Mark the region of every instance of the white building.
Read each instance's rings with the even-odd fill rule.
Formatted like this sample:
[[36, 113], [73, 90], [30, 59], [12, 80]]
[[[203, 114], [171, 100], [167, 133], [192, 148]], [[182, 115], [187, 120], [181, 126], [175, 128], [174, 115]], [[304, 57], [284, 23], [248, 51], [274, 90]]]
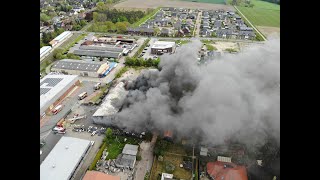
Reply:
[[152, 45], [151, 50], [151, 54], [156, 54], [160, 55], [158, 54], [169, 53], [173, 53], [175, 50], [175, 44], [176, 46], [175, 42], [163, 41], [157, 41]]
[[[102, 123], [106, 124], [107, 123], [112, 124], [112, 120], [113, 120], [115, 115], [119, 110], [128, 92], [125, 88], [125, 84], [123, 82], [119, 82], [113, 89], [112, 88], [106, 97], [104, 99], [102, 104], [101, 105], [93, 115], [93, 121], [96, 123]], [[114, 106], [117, 104], [119, 106]]]
[[217, 157], [217, 161], [224, 162], [232, 163], [231, 162], [231, 157], [227, 157], [219, 156]]
[[163, 173], [162, 172], [161, 180], [164, 180], [173, 179], [173, 174]]
[[58, 61], [52, 66], [51, 71], [58, 72], [65, 74], [74, 75], [84, 76], [93, 77], [99, 77], [109, 69], [109, 64], [104, 62], [87, 62], [79, 60], [69, 59], [65, 59]]
[[72, 32], [68, 31], [65, 31], [59, 35], [51, 41], [50, 42], [50, 43], [52, 46], [53, 47], [69, 38], [70, 37], [72, 36]]
[[60, 75], [50, 74], [43, 77], [45, 78], [40, 79], [40, 117], [41, 117], [47, 113], [47, 112], [52, 110], [63, 98], [67, 96], [70, 91], [76, 86], [80, 84], [80, 82], [77, 75]]
[[52, 48], [49, 46], [42, 46], [44, 47], [40, 48], [40, 62], [41, 60], [41, 59], [47, 55], [50, 51]]
[[40, 166], [40, 180], [68, 180], [72, 179], [81, 163], [90, 149], [91, 145], [90, 141], [71, 137], [62, 137], [55, 146]]

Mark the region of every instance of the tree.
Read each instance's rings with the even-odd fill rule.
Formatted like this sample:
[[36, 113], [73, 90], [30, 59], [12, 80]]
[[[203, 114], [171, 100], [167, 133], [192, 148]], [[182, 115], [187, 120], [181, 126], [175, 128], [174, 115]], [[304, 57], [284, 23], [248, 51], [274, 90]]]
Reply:
[[50, 21], [51, 18], [47, 15], [44, 13], [40, 13], [40, 21], [45, 22], [46, 22]]
[[94, 22], [105, 22], [107, 20], [107, 16], [105, 14], [94, 12], [93, 14], [93, 18]]
[[105, 22], [106, 29], [108, 30], [112, 30], [112, 31], [116, 30], [116, 28], [115, 24], [110, 21], [106, 21], [108, 22]]
[[107, 128], [106, 133], [106, 137], [109, 138], [112, 136], [112, 132], [113, 133], [111, 128]]
[[102, 12], [106, 10], [106, 6], [105, 6], [104, 2], [98, 2], [96, 6], [98, 12]]
[[117, 30], [117, 33], [123, 34], [124, 33], [127, 31], [127, 28], [125, 24], [121, 22], [117, 22], [115, 25]]
[[159, 35], [160, 33], [160, 29], [158, 27], [154, 29], [154, 31], [155, 35]]
[[111, 0], [107, 0], [108, 5], [109, 4], [112, 4], [114, 2]]

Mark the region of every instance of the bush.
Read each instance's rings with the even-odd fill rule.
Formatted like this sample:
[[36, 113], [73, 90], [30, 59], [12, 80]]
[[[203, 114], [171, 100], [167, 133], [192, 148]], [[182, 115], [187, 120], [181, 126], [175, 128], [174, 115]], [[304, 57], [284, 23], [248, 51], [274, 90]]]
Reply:
[[165, 172], [171, 174], [174, 172], [175, 168], [175, 166], [170, 162], [165, 162]]
[[123, 74], [129, 69], [126, 67], [124, 67], [118, 71], [115, 76], [115, 78], [120, 78], [122, 75]]
[[107, 144], [105, 141], [102, 146], [96, 155], [92, 163], [89, 168], [89, 170], [91, 170], [95, 169], [97, 163], [100, 159], [102, 155], [104, 150], [107, 146]]
[[137, 155], [137, 161], [143, 160], [141, 159], [143, 158], [139, 155]]

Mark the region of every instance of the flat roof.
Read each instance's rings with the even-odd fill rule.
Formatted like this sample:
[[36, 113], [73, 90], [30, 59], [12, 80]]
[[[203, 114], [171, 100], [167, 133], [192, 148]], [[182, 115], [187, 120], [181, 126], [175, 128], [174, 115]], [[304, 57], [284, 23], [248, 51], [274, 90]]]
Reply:
[[45, 52], [51, 49], [51, 46], [42, 46], [44, 47], [40, 48], [40, 56]]
[[126, 144], [123, 149], [122, 153], [125, 154], [132, 155], [136, 156], [138, 151], [138, 146], [136, 145]]
[[162, 49], [171, 48], [174, 46], [175, 46], [175, 42], [163, 41], [157, 41], [153, 44], [152, 48]]
[[62, 137], [55, 146], [40, 166], [40, 180], [68, 180], [80, 161], [82, 157], [90, 146], [90, 141], [71, 137]]
[[122, 53], [123, 52], [115, 52], [109, 51], [93, 50], [89, 50], [75, 49], [73, 53], [77, 55], [87, 56], [104, 57], [118, 58]]
[[114, 176], [110, 175], [97, 171], [87, 171], [85, 175], [82, 180], [120, 180], [120, 176]]
[[41, 114], [53, 103], [62, 95], [78, 80], [78, 76], [76, 75], [64, 75], [50, 74], [43, 77], [45, 78], [40, 79], [40, 114]]
[[87, 62], [80, 60], [68, 59], [64, 59], [59, 61], [58, 61], [51, 67], [54, 68], [58, 69], [73, 70], [87, 71], [92, 72], [97, 72], [101, 66], [102, 65], [107, 63], [99, 62]]
[[55, 38], [52, 40], [59, 41], [60, 41], [70, 34], [72, 33], [69, 31], [65, 31], [63, 32]]

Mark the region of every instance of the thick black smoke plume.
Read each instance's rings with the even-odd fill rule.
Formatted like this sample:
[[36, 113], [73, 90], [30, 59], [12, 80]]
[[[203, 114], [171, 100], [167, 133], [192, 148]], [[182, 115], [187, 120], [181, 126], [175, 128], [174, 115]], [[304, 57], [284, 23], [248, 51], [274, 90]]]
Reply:
[[211, 143], [221, 143], [227, 139], [234, 138], [244, 143], [253, 144], [263, 140], [267, 136], [272, 136], [280, 142], [280, 40], [272, 40], [260, 45], [254, 45], [236, 55], [226, 55], [205, 65], [197, 65], [198, 51], [201, 47], [201, 43], [196, 41], [181, 47], [175, 54], [161, 56], [160, 71], [155, 69], [145, 71], [133, 82], [128, 85], [130, 91], [122, 109], [116, 116], [116, 122], [129, 129], [139, 131], [147, 129], [173, 130], [180, 136], [194, 137], [200, 134], [207, 141]]

